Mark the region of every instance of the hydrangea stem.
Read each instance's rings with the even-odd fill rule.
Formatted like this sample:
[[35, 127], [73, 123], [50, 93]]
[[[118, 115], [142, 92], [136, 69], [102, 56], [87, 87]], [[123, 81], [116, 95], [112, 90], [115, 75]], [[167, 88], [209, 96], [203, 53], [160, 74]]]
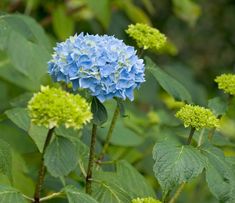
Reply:
[[104, 156], [108, 149], [112, 135], [116, 122], [120, 112], [119, 106], [118, 103], [114, 112], [113, 116], [108, 132], [104, 143], [103, 148], [100, 154], [98, 159], [99, 161], [103, 160]]
[[35, 188], [34, 197], [34, 203], [40, 203], [40, 194], [42, 187], [45, 175], [46, 169], [44, 163], [44, 156], [46, 149], [50, 142], [53, 135], [54, 129], [56, 128], [53, 128], [49, 130], [46, 138], [42, 153], [40, 167], [38, 175], [38, 180]]
[[187, 142], [188, 145], [190, 145], [192, 140], [193, 135], [195, 131], [195, 128], [193, 127], [191, 127], [189, 136]]
[[183, 189], [185, 185], [185, 183], [186, 182], [182, 183], [172, 197], [169, 202], [170, 203], [175, 203], [175, 202], [179, 196]]
[[86, 192], [87, 194], [91, 194], [92, 192], [91, 182], [92, 176], [92, 172], [94, 163], [95, 159], [94, 161], [95, 155], [95, 147], [96, 139], [97, 125], [95, 124], [93, 124], [92, 129], [92, 133], [90, 146], [90, 150], [88, 166], [87, 170], [86, 181]]

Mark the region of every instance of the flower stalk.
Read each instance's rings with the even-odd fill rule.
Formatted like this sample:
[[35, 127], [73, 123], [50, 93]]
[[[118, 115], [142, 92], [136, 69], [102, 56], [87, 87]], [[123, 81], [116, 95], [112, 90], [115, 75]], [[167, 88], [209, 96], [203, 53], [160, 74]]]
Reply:
[[40, 194], [44, 180], [45, 175], [46, 171], [46, 168], [44, 164], [44, 156], [46, 149], [50, 142], [52, 138], [53, 134], [55, 128], [50, 128], [52, 129], [49, 129], [46, 139], [43, 149], [41, 159], [40, 167], [38, 175], [38, 180], [35, 188], [34, 197], [34, 203], [40, 203]]
[[119, 115], [120, 111], [120, 110], [118, 103], [114, 112], [113, 116], [108, 132], [104, 143], [103, 148], [100, 154], [99, 153], [98, 161], [99, 161], [103, 160], [104, 156], [108, 149], [112, 135], [117, 119]]
[[92, 191], [92, 187], [91, 183], [92, 179], [92, 172], [94, 163], [95, 159], [94, 161], [95, 155], [95, 147], [96, 139], [97, 129], [97, 125], [95, 124], [93, 124], [92, 129], [92, 133], [90, 145], [90, 150], [88, 166], [87, 170], [86, 181], [86, 193], [91, 195]]
[[195, 131], [196, 129], [193, 127], [191, 127], [189, 135], [187, 142], [188, 145], [190, 145]]

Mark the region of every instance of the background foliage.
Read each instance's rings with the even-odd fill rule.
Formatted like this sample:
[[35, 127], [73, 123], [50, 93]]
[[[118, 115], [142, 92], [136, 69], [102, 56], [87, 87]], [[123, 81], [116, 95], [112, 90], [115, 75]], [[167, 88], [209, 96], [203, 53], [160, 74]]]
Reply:
[[[158, 28], [169, 37], [168, 46], [159, 54], [151, 52], [146, 53], [162, 68], [152, 68], [150, 60], [150, 68], [146, 73], [146, 82], [136, 93], [134, 103], [125, 102], [127, 117], [119, 119], [111, 141], [112, 145], [109, 149], [109, 157], [113, 160], [125, 159], [127, 161], [118, 161], [115, 173], [108, 171], [106, 175], [97, 173], [95, 178], [109, 185], [113, 183], [112, 178], [118, 175], [120, 182], [116, 184], [116, 193], [125, 200], [126, 196], [118, 189], [118, 185], [129, 181], [125, 178], [134, 179], [138, 182], [131, 196], [134, 197], [142, 193], [149, 196], [154, 196], [154, 191], [148, 187], [142, 177], [132, 176], [136, 169], [141, 172], [160, 197], [161, 189], [154, 176], [153, 167], [152, 150], [155, 143], [167, 138], [176, 142], [181, 141], [188, 133], [174, 116], [177, 105], [173, 100], [164, 90], [171, 93], [175, 98], [206, 106], [209, 100], [219, 94], [223, 102], [227, 97], [216, 88], [214, 81], [215, 76], [225, 72], [233, 72], [235, 61], [235, 3], [231, 0], [194, 0], [98, 0], [49, 0], [1, 0], [0, 5], [0, 121], [0, 147], [0, 158], [3, 153], [11, 157], [12, 165], [6, 160], [1, 159], [0, 166], [1, 173], [0, 182], [13, 186], [25, 194], [32, 196], [40, 157], [38, 150], [42, 149], [46, 133], [45, 129], [31, 125], [25, 109], [26, 103], [35, 91], [39, 90], [41, 84], [48, 84], [52, 83], [47, 75], [47, 63], [52, 52], [52, 48], [57, 41], [61, 41], [76, 33], [84, 32], [114, 35], [129, 44], [135, 45], [124, 31], [130, 23], [143, 22]], [[58, 129], [58, 137], [51, 144], [46, 157], [46, 162], [49, 172], [55, 176], [69, 172], [71, 168], [76, 168], [77, 173], [70, 173], [66, 180], [59, 181], [47, 174], [45, 187], [49, 189], [43, 192], [49, 194], [62, 188], [65, 182], [79, 187], [83, 184], [77, 175], [85, 164], [86, 153], [81, 154], [79, 149], [89, 150], [85, 144], [89, 142], [89, 133], [87, 129], [79, 133], [81, 140], [77, 137], [78, 132], [70, 131], [65, 133], [65, 129]], [[221, 198], [220, 192], [226, 192], [226, 184], [223, 191], [219, 190], [220, 185], [213, 184], [211, 174], [220, 176], [226, 165], [225, 158], [221, 152], [211, 146], [208, 151], [203, 152], [208, 156], [211, 163], [218, 161], [222, 164], [215, 168], [208, 164], [209, 175], [203, 173], [196, 179], [192, 179], [186, 186], [179, 198], [179, 202], [190, 202], [205, 203], [220, 202], [214, 197]], [[212, 143], [222, 149], [224, 153], [234, 166], [235, 146], [235, 122], [234, 101], [231, 101], [227, 116], [223, 117], [221, 130], [214, 135]], [[50, 160], [53, 154], [55, 163], [61, 164], [63, 157], [67, 154], [80, 154], [67, 162], [63, 172], [50, 165]], [[100, 187], [100, 194], [95, 194], [96, 198], [102, 202], [107, 188], [97, 182], [96, 187]], [[174, 86], [180, 85], [181, 91], [173, 90], [168, 86], [169, 77], [176, 81]], [[108, 122], [98, 131], [100, 143], [104, 140], [103, 134], [107, 130]], [[64, 189], [68, 197], [73, 201], [74, 188], [68, 187]], [[60, 144], [64, 146], [64, 152], [60, 151], [56, 154], [49, 153]], [[113, 102], [107, 102], [108, 113], [113, 112], [114, 106]], [[234, 175], [234, 171], [227, 171], [226, 175], [230, 177]], [[70, 140], [63, 142], [64, 136], [69, 136]], [[190, 147], [185, 152], [185, 156], [190, 155]], [[47, 202], [65, 202], [57, 199]], [[16, 201], [23, 197], [15, 195]], [[203, 169], [199, 165], [198, 174]], [[2, 15], [7, 12], [14, 15]], [[75, 163], [79, 163], [80, 167], [76, 167]], [[200, 136], [196, 134], [195, 141]], [[97, 150], [101, 149], [99, 142]], [[107, 170], [113, 167], [108, 165]], [[210, 152], [215, 155], [210, 157]]]

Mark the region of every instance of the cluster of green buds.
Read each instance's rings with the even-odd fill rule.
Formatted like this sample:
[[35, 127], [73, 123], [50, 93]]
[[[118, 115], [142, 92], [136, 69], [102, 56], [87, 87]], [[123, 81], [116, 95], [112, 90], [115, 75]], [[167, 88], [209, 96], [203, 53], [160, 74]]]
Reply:
[[197, 105], [192, 105], [188, 104], [183, 107], [176, 113], [176, 117], [183, 121], [185, 127], [187, 127], [192, 126], [190, 127], [197, 129], [195, 130], [199, 130], [203, 128], [214, 128], [219, 127], [219, 119], [216, 118], [216, 117], [211, 110]]
[[148, 198], [137, 198], [132, 200], [132, 203], [160, 203], [162, 202], [158, 200], [151, 197], [146, 197]]
[[74, 95], [57, 88], [51, 88], [42, 86], [40, 92], [36, 93], [28, 103], [28, 108], [29, 114], [33, 123], [40, 126], [44, 126], [50, 129], [54, 127], [57, 127], [64, 124], [66, 128], [71, 127], [75, 129], [80, 129], [85, 123], [89, 122], [92, 118], [92, 114], [90, 109], [90, 105], [86, 101], [86, 100], [79, 95]]
[[218, 88], [231, 95], [235, 95], [235, 74], [223, 74], [221, 75], [216, 77], [215, 82], [218, 83]]
[[162, 48], [165, 45], [166, 41], [166, 36], [159, 31], [158, 29], [148, 26], [147, 24], [138, 23], [134, 25], [133, 24], [129, 25], [127, 31], [126, 29], [127, 34], [137, 42], [137, 46], [140, 48], [147, 49], [158, 50]]

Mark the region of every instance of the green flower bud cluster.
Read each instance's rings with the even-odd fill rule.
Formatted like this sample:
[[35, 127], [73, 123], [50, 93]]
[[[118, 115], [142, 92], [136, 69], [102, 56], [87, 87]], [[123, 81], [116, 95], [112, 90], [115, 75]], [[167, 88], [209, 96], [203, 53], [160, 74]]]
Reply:
[[35, 94], [31, 99], [28, 104], [28, 108], [29, 114], [33, 123], [40, 126], [44, 126], [50, 129], [54, 127], [57, 127], [64, 124], [66, 128], [71, 127], [78, 129], [82, 128], [83, 124], [89, 122], [92, 118], [92, 114], [90, 110], [90, 106], [85, 99], [78, 95], [74, 95], [57, 88], [51, 88], [42, 86], [41, 91]]
[[162, 202], [158, 200], [151, 197], [146, 197], [148, 198], [140, 198], [134, 199], [133, 198], [132, 203], [160, 203]]
[[211, 110], [206, 108], [195, 105], [188, 105], [188, 104], [183, 107], [176, 113], [176, 117], [182, 120], [184, 124], [185, 127], [189, 127], [190, 126], [196, 129], [197, 130], [199, 130], [203, 128], [211, 128], [218, 127], [219, 125], [219, 118], [218, 120], [214, 114], [213, 114]]
[[235, 74], [223, 74], [221, 75], [216, 77], [215, 82], [218, 83], [218, 88], [231, 95], [235, 95]]
[[133, 24], [128, 26], [128, 29], [126, 30], [127, 34], [131, 37], [137, 42], [137, 46], [140, 48], [147, 49], [159, 50], [160, 49], [165, 45], [166, 41], [166, 36], [163, 34], [157, 29], [151, 27], [146, 24], [136, 23], [138, 24], [133, 25]]

